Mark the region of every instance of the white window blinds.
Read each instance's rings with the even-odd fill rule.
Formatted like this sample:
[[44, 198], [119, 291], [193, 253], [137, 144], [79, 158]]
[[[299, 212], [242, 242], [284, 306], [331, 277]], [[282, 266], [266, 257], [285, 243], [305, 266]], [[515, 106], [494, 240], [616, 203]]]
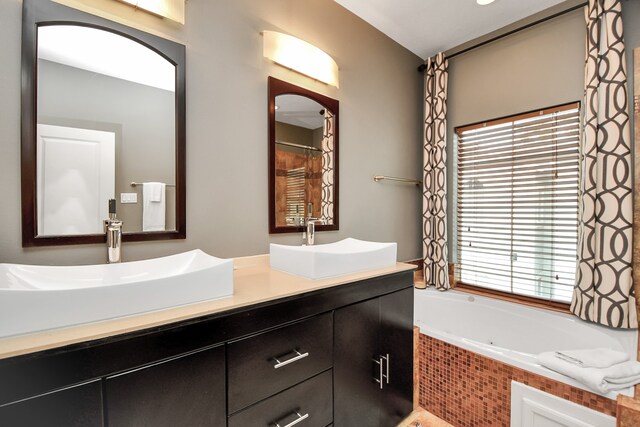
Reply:
[[458, 278], [462, 283], [551, 301], [570, 302], [574, 284], [577, 246], [580, 119], [579, 104], [575, 103], [527, 114], [455, 129], [458, 137], [457, 223]]

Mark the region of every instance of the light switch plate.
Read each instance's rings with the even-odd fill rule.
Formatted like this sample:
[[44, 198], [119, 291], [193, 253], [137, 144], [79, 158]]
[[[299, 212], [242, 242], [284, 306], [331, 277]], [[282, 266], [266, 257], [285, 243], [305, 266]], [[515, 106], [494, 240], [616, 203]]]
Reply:
[[137, 193], [121, 193], [121, 195], [120, 199], [121, 204], [132, 204], [137, 203]]

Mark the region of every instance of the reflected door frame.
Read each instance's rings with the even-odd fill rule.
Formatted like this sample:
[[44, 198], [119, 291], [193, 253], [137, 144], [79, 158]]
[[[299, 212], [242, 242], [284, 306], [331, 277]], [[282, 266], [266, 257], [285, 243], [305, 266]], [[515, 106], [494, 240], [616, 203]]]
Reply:
[[[38, 236], [46, 236], [102, 233], [102, 220], [108, 219], [108, 200], [115, 197], [115, 146], [116, 134], [112, 132], [43, 124], [37, 124], [37, 160]], [[62, 157], [69, 161], [60, 161]]]

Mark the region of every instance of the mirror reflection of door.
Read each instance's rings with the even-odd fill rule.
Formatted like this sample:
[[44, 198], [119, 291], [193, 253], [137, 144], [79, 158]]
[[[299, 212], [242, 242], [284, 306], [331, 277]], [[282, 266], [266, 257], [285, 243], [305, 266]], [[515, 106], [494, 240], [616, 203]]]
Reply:
[[115, 133], [102, 131], [38, 124], [37, 129], [37, 155], [38, 235], [46, 236], [94, 234], [102, 232], [102, 221], [108, 216], [108, 209], [104, 201], [114, 197], [115, 189]]
[[[86, 166], [91, 145], [67, 144], [58, 146], [62, 151], [55, 156], [48, 156], [42, 159], [38, 151], [37, 170], [56, 170], [65, 176], [65, 180], [56, 179], [48, 171], [37, 178], [38, 236], [65, 235], [71, 236], [103, 233], [102, 222], [107, 216], [108, 198], [116, 198], [118, 218], [124, 221], [123, 231], [128, 232], [143, 232], [143, 219], [152, 214], [151, 209], [160, 210], [165, 219], [164, 230], [175, 230], [176, 134], [176, 69], [174, 64], [152, 49], [127, 37], [97, 28], [75, 25], [45, 25], [38, 28], [37, 118], [38, 126], [49, 125], [65, 129], [93, 130], [111, 133], [115, 138], [112, 149], [113, 164], [109, 173], [91, 178], [84, 173], [98, 173], [88, 167], [81, 173], [70, 173], [71, 165]], [[100, 206], [98, 218], [91, 218], [91, 225], [83, 223], [88, 217], [77, 218], [59, 214], [59, 208], [52, 209], [52, 200], [57, 200], [69, 208], [72, 199], [85, 210], [97, 202]], [[144, 203], [143, 185], [132, 187], [132, 183], [156, 182], [165, 183], [165, 193], [160, 206]], [[90, 180], [99, 180], [110, 188], [107, 195], [85, 185]], [[39, 164], [43, 159], [47, 165]]]
[[323, 220], [325, 225], [333, 224], [333, 151], [334, 147], [333, 128], [333, 114], [316, 101], [300, 95], [285, 94], [276, 96], [275, 129], [275, 193], [276, 227], [298, 227], [304, 225], [305, 218], [315, 218]]

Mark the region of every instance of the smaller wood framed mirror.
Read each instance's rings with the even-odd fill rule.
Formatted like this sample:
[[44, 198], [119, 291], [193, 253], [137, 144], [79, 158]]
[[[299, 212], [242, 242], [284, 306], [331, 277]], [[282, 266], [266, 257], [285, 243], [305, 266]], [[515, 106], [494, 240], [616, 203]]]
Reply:
[[312, 218], [317, 220], [316, 231], [339, 230], [339, 181], [338, 177], [339, 137], [339, 102], [334, 99], [277, 79], [269, 77], [268, 84], [269, 148], [269, 233], [302, 232], [307, 219]]

